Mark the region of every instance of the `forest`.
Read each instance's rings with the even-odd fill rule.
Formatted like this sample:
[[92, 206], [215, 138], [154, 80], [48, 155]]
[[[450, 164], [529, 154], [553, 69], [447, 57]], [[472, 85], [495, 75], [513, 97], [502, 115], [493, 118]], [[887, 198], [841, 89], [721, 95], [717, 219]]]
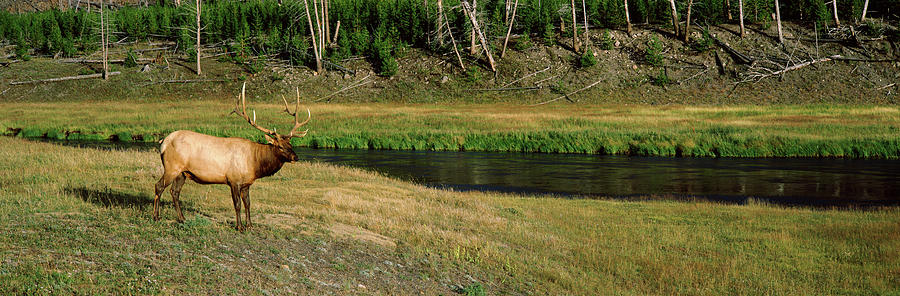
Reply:
[[[460, 1], [364, 0], [326, 0], [312, 11], [321, 12], [321, 19], [306, 17], [316, 3], [301, 1], [230, 1], [204, 1], [200, 17], [202, 44], [220, 47], [238, 63], [259, 56], [286, 59], [295, 64], [315, 65], [315, 54], [310, 45], [313, 18], [323, 29], [321, 57], [334, 65], [351, 56], [367, 56], [381, 75], [390, 76], [397, 72], [396, 49], [413, 47], [441, 53], [451, 51], [454, 43], [460, 51], [468, 41], [475, 48], [477, 38], [472, 29], [474, 23], [489, 42], [484, 46], [498, 52], [499, 44], [490, 40], [500, 40], [510, 33], [520, 47], [532, 44], [554, 45], [559, 36], [572, 36], [573, 30], [624, 30], [633, 24], [656, 24], [673, 31], [680, 22], [702, 29], [711, 25], [734, 22], [743, 14], [744, 21], [767, 28], [776, 24], [775, 1], [749, 0], [707, 0], [667, 1], [659, 0], [619, 1], [595, 0], [572, 1], [554, 0], [492, 1], [472, 1], [478, 22], [470, 22]], [[95, 51], [101, 46], [99, 30], [100, 15], [94, 3], [70, 9], [58, 9], [18, 14], [0, 11], [0, 40], [7, 40], [16, 47], [16, 57], [26, 60], [32, 55], [71, 57]], [[179, 49], [190, 57], [196, 50], [194, 4], [177, 6], [171, 0], [143, 7], [125, 6], [107, 10], [110, 34], [118, 40], [166, 39], [176, 41]], [[900, 0], [847, 0], [827, 3], [823, 0], [803, 0], [782, 2], [779, 13], [781, 19], [814, 28], [818, 38], [828, 39], [839, 22], [865, 23], [864, 10], [869, 18], [891, 19], [900, 6]], [[690, 43], [710, 42], [702, 38], [683, 38]], [[862, 27], [884, 32], [883, 24]], [[677, 21], [672, 23], [673, 11]]]

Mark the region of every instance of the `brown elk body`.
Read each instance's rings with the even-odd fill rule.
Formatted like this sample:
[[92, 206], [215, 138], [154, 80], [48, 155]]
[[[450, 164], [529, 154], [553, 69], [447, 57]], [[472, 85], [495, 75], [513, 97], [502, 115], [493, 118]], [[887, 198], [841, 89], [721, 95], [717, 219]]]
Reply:
[[[298, 121], [299, 95], [297, 101], [297, 107], [293, 113], [289, 111], [285, 100], [285, 111], [294, 116], [294, 127], [288, 135], [279, 135], [274, 131], [263, 128], [256, 124], [255, 115], [252, 120], [245, 112], [244, 91], [242, 88], [240, 103], [233, 112], [247, 120], [251, 125], [264, 133], [268, 144], [259, 144], [243, 138], [222, 138], [184, 130], [172, 132], [162, 142], [160, 151], [164, 172], [155, 187], [154, 212], [154, 220], [159, 220], [159, 200], [161, 195], [169, 185], [173, 185], [170, 190], [179, 223], [184, 221], [179, 199], [181, 188], [187, 178], [201, 184], [227, 184], [230, 188], [236, 215], [236, 229], [241, 231], [251, 228], [249, 188], [257, 179], [275, 174], [286, 163], [298, 160], [290, 142], [290, 138], [306, 136], [306, 131], [294, 134], [295, 130], [308, 122], [309, 117], [302, 123]], [[246, 227], [241, 222], [241, 206], [245, 209]]]

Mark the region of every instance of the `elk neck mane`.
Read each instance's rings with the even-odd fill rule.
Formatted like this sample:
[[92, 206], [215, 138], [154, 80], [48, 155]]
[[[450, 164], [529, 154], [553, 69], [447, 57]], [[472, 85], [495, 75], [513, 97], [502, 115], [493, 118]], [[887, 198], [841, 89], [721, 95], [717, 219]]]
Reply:
[[256, 177], [259, 178], [272, 175], [281, 169], [285, 161], [279, 158], [275, 150], [278, 149], [273, 145], [255, 143], [253, 151], [254, 151], [254, 156], [257, 162]]

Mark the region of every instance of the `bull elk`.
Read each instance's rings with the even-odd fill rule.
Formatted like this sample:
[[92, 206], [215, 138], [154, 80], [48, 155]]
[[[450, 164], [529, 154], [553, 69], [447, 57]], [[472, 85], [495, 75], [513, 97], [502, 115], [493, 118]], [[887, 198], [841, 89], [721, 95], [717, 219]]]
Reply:
[[[181, 189], [186, 178], [200, 184], [227, 184], [230, 188], [236, 216], [236, 229], [240, 231], [251, 228], [249, 188], [256, 179], [272, 175], [281, 169], [284, 163], [297, 161], [298, 158], [293, 150], [290, 139], [304, 137], [308, 131], [294, 133], [297, 129], [309, 122], [311, 115], [308, 108], [308, 118], [300, 123], [298, 112], [300, 105], [298, 90], [297, 103], [294, 112], [290, 111], [286, 100], [282, 97], [285, 106], [284, 111], [294, 117], [294, 126], [287, 135], [279, 135], [276, 130], [270, 130], [257, 124], [255, 110], [252, 119], [246, 114], [245, 91], [246, 83], [244, 83], [239, 97], [232, 112], [242, 117], [253, 127], [263, 132], [268, 144], [259, 144], [243, 138], [222, 138], [184, 130], [172, 132], [162, 142], [160, 150], [164, 173], [155, 186], [155, 194], [153, 219], [159, 221], [159, 205], [160, 195], [172, 183], [170, 192], [179, 223], [184, 221], [179, 199]], [[241, 206], [242, 202], [246, 215], [246, 228], [241, 222]]]

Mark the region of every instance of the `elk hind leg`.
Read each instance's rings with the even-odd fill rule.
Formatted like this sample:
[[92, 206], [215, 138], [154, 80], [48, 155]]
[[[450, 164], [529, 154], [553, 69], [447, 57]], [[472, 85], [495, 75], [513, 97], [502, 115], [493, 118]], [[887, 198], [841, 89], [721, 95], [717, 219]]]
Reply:
[[235, 184], [236, 185], [231, 185], [231, 189], [232, 197], [236, 215], [236, 222], [235, 226], [237, 230], [243, 232], [244, 229], [241, 222], [240, 212], [241, 210], [241, 203], [240, 199], [241, 191], [240, 186]]
[[180, 192], [185, 181], [187, 173], [183, 172], [176, 177], [174, 181], [170, 190], [170, 193], [173, 199], [174, 206], [176, 210], [177, 214], [177, 222], [184, 222], [185, 219], [183, 215], [181, 207], [179, 197], [180, 199]]
[[248, 231], [251, 227], [252, 229], [252, 224], [250, 216], [250, 202], [249, 189], [249, 185], [246, 185], [241, 187], [241, 200], [242, 198], [245, 213], [246, 223], [246, 228]]
[[177, 177], [181, 172], [176, 173], [166, 171], [160, 179], [155, 186], [154, 210], [153, 219], [157, 222], [159, 219], [159, 201], [161, 195], [165, 190]]

